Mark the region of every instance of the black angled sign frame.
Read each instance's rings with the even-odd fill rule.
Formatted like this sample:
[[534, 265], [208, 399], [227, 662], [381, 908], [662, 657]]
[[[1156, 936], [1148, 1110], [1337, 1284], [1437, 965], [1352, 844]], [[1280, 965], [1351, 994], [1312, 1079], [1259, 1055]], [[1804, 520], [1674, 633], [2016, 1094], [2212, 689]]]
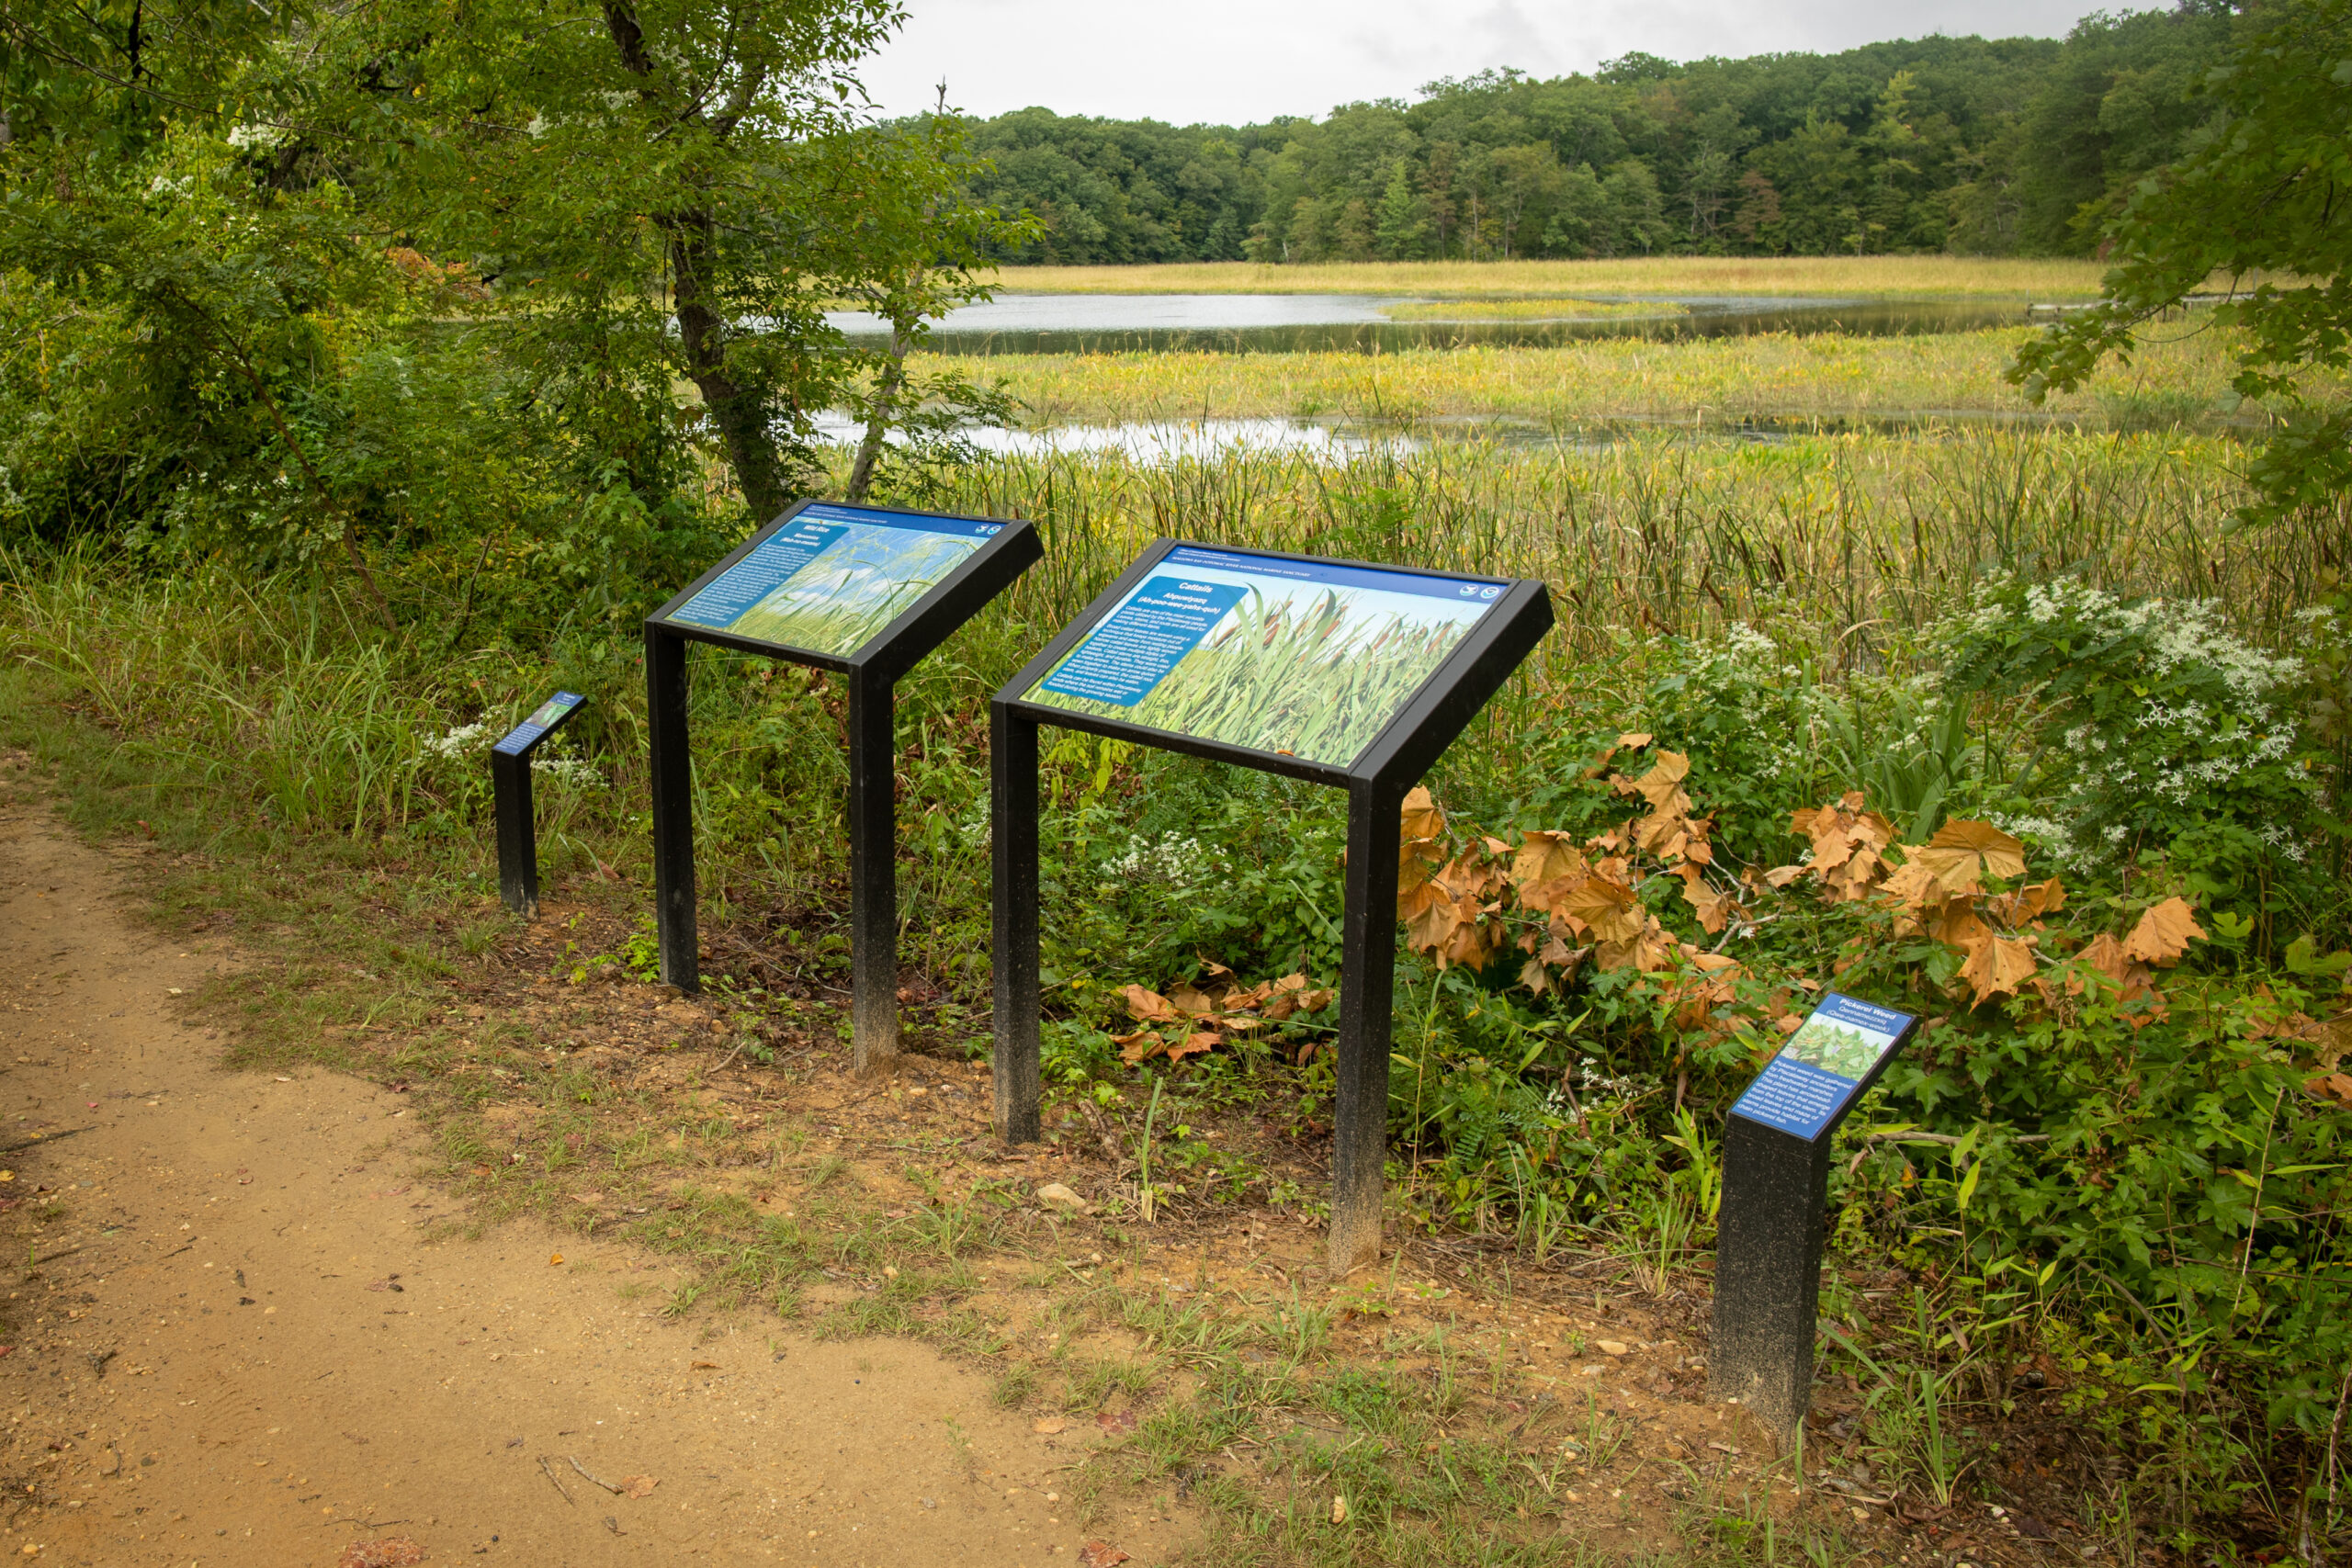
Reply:
[[804, 500], [761, 529], [644, 621], [661, 978], [687, 993], [699, 991], [686, 644], [697, 641], [831, 671], [845, 677], [852, 931], [854, 1064], [861, 1074], [888, 1066], [899, 1050], [894, 718], [896, 682], [1044, 555], [1035, 530], [1027, 523]]
[[[1401, 815], [1404, 797], [1538, 643], [1555, 619], [1543, 582], [1433, 571], [1281, 552], [1224, 548], [1160, 537], [991, 700], [995, 1124], [1010, 1143], [1039, 1137], [1038, 764], [1040, 726], [1056, 725], [1341, 788], [1348, 792], [1349, 812], [1329, 1258], [1335, 1278], [1379, 1258]], [[1324, 751], [1345, 746], [1350, 755], [1305, 755], [1114, 716], [1120, 705], [1154, 712], [1144, 701], [1211, 632], [1278, 637], [1285, 626], [1223, 620], [1243, 602], [1218, 590], [1252, 574], [1339, 584], [1394, 578], [1426, 596], [1475, 600], [1486, 607], [1421, 678], [1398, 683], [1399, 701], [1362, 732], [1328, 733]], [[1247, 714], [1290, 700], [1281, 687], [1257, 696], [1237, 695], [1214, 728], [1248, 729]], [[1110, 629], [1075, 677], [1090, 637]], [[1372, 665], [1386, 639], [1372, 637], [1363, 657]], [[1327, 615], [1325, 636], [1347, 631]]]
[[538, 901], [532, 759], [535, 750], [586, 705], [584, 696], [560, 690], [493, 745], [491, 761], [502, 899], [510, 909], [526, 918], [536, 916]]

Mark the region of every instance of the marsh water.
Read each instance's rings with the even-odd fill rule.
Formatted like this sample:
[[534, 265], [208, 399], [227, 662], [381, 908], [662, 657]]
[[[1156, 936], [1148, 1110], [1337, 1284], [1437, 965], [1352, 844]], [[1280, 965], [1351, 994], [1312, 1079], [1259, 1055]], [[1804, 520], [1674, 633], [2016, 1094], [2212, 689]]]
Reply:
[[[1834, 333], [1874, 336], [1945, 333], [2020, 324], [2028, 318], [2025, 299], [1892, 300], [1788, 296], [1589, 296], [1589, 303], [1620, 308], [1610, 315], [1477, 319], [1475, 300], [1450, 301], [1351, 294], [1007, 294], [948, 312], [934, 327], [926, 347], [955, 355], [1194, 351], [1255, 352], [1377, 351], [1466, 344], [1543, 344], [1601, 336], [1685, 338], [1776, 333]], [[854, 339], [883, 335], [886, 324], [863, 311], [829, 313], [828, 321]], [[1464, 319], [1391, 320], [1385, 311], [1404, 304], [1426, 312], [1447, 304], [1468, 306]]]

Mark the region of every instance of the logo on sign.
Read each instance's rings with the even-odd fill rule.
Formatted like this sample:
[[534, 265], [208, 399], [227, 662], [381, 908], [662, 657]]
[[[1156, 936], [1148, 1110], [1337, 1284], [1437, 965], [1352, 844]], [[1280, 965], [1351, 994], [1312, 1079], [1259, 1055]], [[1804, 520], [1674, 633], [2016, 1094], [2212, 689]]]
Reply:
[[1477, 596], [1479, 590], [1476, 584], [1464, 584], [1460, 591], [1462, 596], [1466, 597]]
[[1480, 591], [1479, 596], [1485, 599], [1491, 600], [1497, 598], [1502, 591], [1499, 587], [1490, 585], [1484, 588]]
[[1002, 525], [989, 524], [981, 525], [977, 532], [986, 536], [992, 536], [1001, 531]]

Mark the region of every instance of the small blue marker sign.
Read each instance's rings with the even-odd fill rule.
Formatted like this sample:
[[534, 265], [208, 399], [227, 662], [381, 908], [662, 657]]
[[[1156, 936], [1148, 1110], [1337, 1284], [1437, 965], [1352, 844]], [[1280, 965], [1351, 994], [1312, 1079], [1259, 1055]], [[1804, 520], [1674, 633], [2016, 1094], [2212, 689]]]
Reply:
[[524, 754], [547, 734], [569, 717], [586, 700], [581, 694], [560, 691], [499, 740], [492, 749], [495, 752], [517, 756]]
[[1838, 1118], [1915, 1021], [1910, 1016], [1830, 992], [1732, 1108], [1731, 1113], [1810, 1141], [1816, 1138]]

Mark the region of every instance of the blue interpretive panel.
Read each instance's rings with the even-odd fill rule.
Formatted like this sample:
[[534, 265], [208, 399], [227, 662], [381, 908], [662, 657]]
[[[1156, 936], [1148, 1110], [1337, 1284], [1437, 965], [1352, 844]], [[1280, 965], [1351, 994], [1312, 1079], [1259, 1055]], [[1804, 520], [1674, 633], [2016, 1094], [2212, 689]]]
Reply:
[[1843, 1113], [1861, 1086], [1914, 1021], [1913, 1017], [1830, 992], [1732, 1108], [1732, 1113], [1810, 1141], [1818, 1137]]
[[1495, 581], [1180, 545], [1099, 619], [1077, 646], [1024, 694], [1032, 702], [1200, 739], [1334, 764], [1350, 763], [1376, 738], [1507, 589]]
[[707, 628], [768, 644], [842, 658], [852, 656], [1006, 526], [999, 523], [820, 503], [805, 506], [664, 618], [673, 624]]
[[492, 750], [509, 755], [522, 755], [585, 703], [584, 696], [568, 692], [558, 692], [496, 743]]

